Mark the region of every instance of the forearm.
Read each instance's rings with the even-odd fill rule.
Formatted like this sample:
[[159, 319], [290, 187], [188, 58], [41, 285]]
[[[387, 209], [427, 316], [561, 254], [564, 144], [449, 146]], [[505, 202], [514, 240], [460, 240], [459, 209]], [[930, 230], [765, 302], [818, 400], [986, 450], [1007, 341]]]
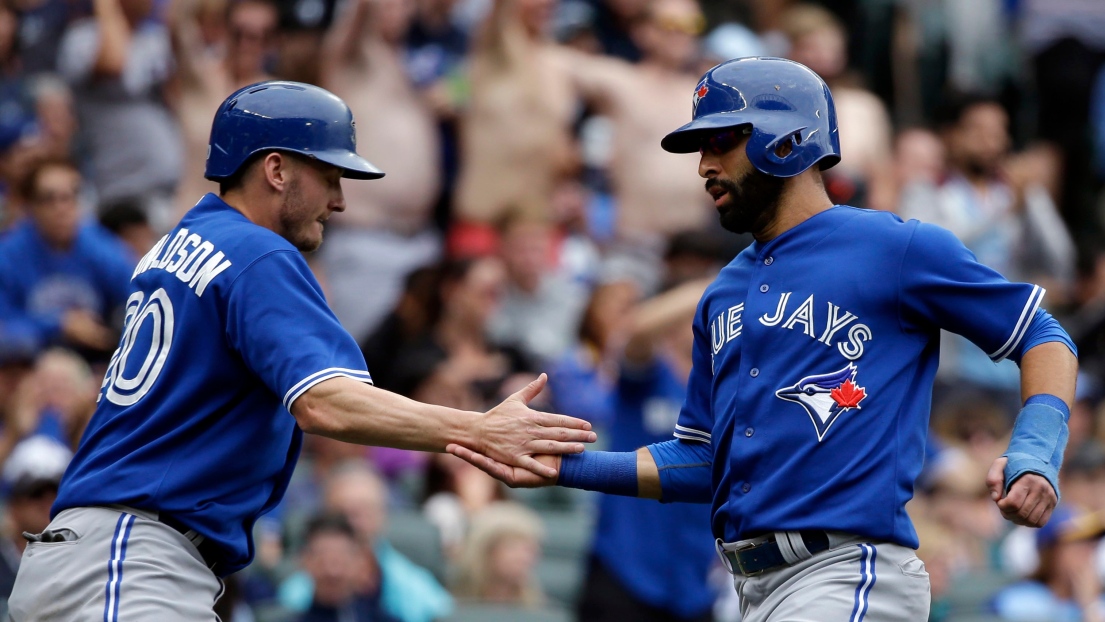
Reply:
[[131, 36], [130, 28], [118, 0], [95, 0], [94, 11], [99, 31], [97, 57], [93, 68], [97, 74], [111, 76], [120, 76], [125, 68]]
[[1076, 357], [1063, 342], [1046, 342], [1033, 347], [1024, 354], [1021, 360], [1021, 392], [1022, 402], [1033, 395], [1046, 394], [1053, 395], [1064, 401], [1068, 407], [1073, 405], [1074, 400], [1078, 362]]
[[673, 440], [640, 448], [634, 452], [587, 452], [577, 455], [564, 457], [560, 465], [558, 485], [624, 496], [633, 496], [671, 502], [707, 503], [712, 501], [712, 485], [710, 477], [710, 447], [703, 443]]
[[710, 281], [706, 278], [687, 283], [653, 298], [639, 305], [632, 314], [630, 325], [630, 334], [625, 350], [625, 357], [632, 362], [648, 361], [652, 355], [653, 344], [663, 335], [675, 327], [682, 325], [689, 331], [697, 305]]
[[470, 448], [478, 442], [473, 432], [477, 419], [483, 414], [426, 404], [348, 378], [338, 377], [319, 383], [298, 398], [292, 405], [292, 412], [303, 431], [353, 443], [442, 453], [448, 444], [455, 443]]

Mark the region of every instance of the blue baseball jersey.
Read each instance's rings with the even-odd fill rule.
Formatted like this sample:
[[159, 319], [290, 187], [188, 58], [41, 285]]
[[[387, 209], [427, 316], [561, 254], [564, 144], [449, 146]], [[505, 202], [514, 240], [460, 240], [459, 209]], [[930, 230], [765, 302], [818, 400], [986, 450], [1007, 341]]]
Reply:
[[[710, 532], [710, 508], [704, 504], [660, 504], [652, 500], [604, 494], [600, 502], [600, 514], [592, 551], [606, 570], [615, 576], [626, 589], [648, 605], [666, 610], [684, 618], [694, 618], [710, 610], [715, 596], [709, 587], [707, 575], [717, 558]], [[686, 393], [686, 383], [667, 361], [659, 359], [640, 369], [622, 371], [611, 399], [613, 413], [608, 435], [611, 451], [634, 451], [640, 447], [668, 439]]]
[[1039, 286], [1010, 282], [981, 263], [947, 230], [882, 212], [837, 206], [814, 216], [767, 243], [754, 243], [724, 268], [702, 297], [694, 323], [694, 367], [675, 436], [712, 445], [713, 533], [728, 542], [781, 530], [821, 529], [842, 531], [916, 548], [918, 538], [905, 509], [923, 463], [933, 381], [938, 362], [940, 328], [965, 336], [997, 362], [1016, 350], [1045, 293]]
[[255, 224], [214, 195], [208, 194], [139, 263], [131, 279], [133, 291], [127, 302], [124, 334], [103, 381], [98, 407], [63, 478], [53, 513], [72, 507], [119, 504], [166, 514], [217, 544], [223, 559], [215, 571], [225, 576], [247, 565], [253, 557], [252, 528], [257, 518], [276, 505], [284, 493], [300, 451], [303, 435], [289, 411], [295, 400], [316, 383], [339, 375], [371, 383], [362, 353], [328, 307], [322, 291], [301, 254], [281, 236]]

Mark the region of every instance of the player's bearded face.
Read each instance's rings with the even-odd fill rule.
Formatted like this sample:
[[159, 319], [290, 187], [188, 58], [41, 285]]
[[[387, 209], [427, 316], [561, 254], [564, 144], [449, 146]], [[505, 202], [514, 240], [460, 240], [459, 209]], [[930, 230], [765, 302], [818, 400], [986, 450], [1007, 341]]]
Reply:
[[749, 170], [735, 181], [718, 176], [706, 180], [706, 191], [714, 194], [721, 190], [725, 191], [724, 199], [717, 205], [721, 224], [725, 229], [739, 234], [748, 233], [755, 235], [766, 230], [776, 216], [784, 179], [767, 175], [749, 166]]
[[319, 221], [320, 217], [329, 214], [324, 209], [322, 215], [316, 202], [308, 201], [304, 195], [300, 179], [296, 177], [289, 181], [280, 213], [281, 234], [300, 251], [309, 252], [316, 250], [322, 244], [322, 225]]

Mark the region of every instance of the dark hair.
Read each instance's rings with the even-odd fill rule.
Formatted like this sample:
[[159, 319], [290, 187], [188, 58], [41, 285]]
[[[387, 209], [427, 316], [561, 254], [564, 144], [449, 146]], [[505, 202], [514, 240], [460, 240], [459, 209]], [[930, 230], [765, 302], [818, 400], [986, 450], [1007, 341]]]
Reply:
[[134, 226], [145, 226], [150, 223], [144, 210], [141, 200], [137, 198], [128, 198], [110, 202], [101, 206], [99, 221], [104, 228], [118, 235], [126, 228]]
[[349, 521], [344, 515], [337, 513], [324, 513], [313, 517], [307, 524], [304, 532], [303, 541], [305, 546], [316, 536], [324, 534], [337, 534], [346, 536], [355, 540], [355, 532]]
[[933, 112], [934, 125], [937, 130], [946, 130], [959, 124], [966, 113], [974, 107], [985, 105], [993, 105], [1005, 109], [1000, 100], [991, 96], [980, 93], [964, 92], [951, 92], [944, 96]]
[[224, 196], [229, 192], [237, 189], [241, 187], [245, 176], [256, 163], [268, 155], [276, 150], [269, 149], [260, 151], [253, 154], [246, 158], [233, 174], [219, 181], [219, 192], [220, 196]]
[[54, 167], [66, 168], [79, 174], [80, 172], [75, 163], [71, 159], [60, 157], [47, 157], [36, 162], [22, 181], [20, 185], [20, 192], [25, 199], [31, 199], [34, 197], [37, 184], [42, 172], [49, 168]]

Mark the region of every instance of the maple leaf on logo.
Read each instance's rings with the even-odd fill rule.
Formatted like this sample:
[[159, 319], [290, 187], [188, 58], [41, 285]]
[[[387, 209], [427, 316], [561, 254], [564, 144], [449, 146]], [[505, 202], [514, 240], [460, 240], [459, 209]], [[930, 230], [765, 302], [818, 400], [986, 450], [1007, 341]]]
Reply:
[[704, 83], [700, 85], [696, 92], [697, 97], [700, 98], [705, 97], [708, 92], [708, 86]]
[[830, 396], [840, 408], [858, 408], [859, 403], [866, 397], [865, 389], [856, 385], [851, 379], [844, 381], [841, 386], [830, 391]]

